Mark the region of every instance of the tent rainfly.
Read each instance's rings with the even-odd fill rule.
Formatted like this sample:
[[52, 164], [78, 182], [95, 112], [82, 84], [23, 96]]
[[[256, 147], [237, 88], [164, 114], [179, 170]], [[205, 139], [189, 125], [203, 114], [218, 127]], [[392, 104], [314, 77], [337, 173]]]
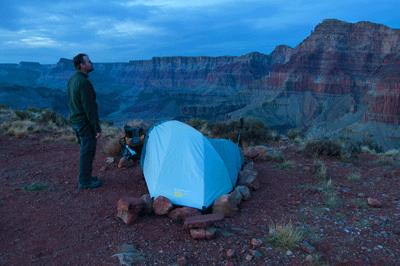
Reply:
[[173, 204], [191, 207], [203, 210], [211, 206], [217, 198], [232, 191], [236, 185], [238, 174], [244, 163], [243, 155], [239, 147], [231, 141], [224, 139], [220, 139], [216, 140], [205, 137], [203, 134], [187, 124], [173, 120], [158, 122], [152, 126], [148, 132], [143, 147], [141, 159], [141, 165], [150, 195], [154, 199], [160, 196], [167, 197]]

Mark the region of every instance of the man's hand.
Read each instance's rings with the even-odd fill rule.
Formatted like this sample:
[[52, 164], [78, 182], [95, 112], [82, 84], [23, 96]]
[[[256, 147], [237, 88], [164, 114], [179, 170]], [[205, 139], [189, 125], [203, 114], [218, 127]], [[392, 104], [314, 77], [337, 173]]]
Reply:
[[101, 137], [101, 133], [97, 133], [95, 138], [98, 139]]

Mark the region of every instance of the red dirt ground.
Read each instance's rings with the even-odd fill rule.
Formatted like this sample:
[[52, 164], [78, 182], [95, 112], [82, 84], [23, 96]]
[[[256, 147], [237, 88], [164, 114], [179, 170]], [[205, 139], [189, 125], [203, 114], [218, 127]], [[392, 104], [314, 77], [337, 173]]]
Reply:
[[[82, 190], [77, 188], [79, 146], [61, 142], [45, 143], [39, 141], [44, 135], [37, 135], [32, 139], [19, 139], [0, 134], [0, 265], [121, 265], [117, 255], [121, 251], [120, 247], [124, 245], [135, 249], [142, 260], [133, 265], [178, 265], [178, 259], [185, 258], [188, 265], [400, 265], [400, 176], [399, 161], [386, 165], [377, 163], [378, 157], [366, 153], [344, 163], [332, 158], [322, 158], [336, 191], [339, 200], [335, 208], [325, 208], [323, 184], [310, 170], [313, 165], [313, 158], [306, 158], [287, 142], [283, 141], [274, 144], [282, 149], [286, 159], [294, 162], [293, 169], [279, 170], [276, 162], [255, 162], [259, 173], [260, 189], [252, 192], [251, 199], [240, 204], [238, 214], [233, 218], [226, 218], [216, 226], [221, 233], [213, 240], [204, 241], [192, 239], [189, 232], [166, 216], [160, 216], [143, 214], [129, 227], [116, 217], [118, 200], [123, 196], [138, 197], [148, 193], [140, 166], [124, 169], [117, 168], [118, 158], [112, 163], [106, 163], [107, 156], [102, 152], [106, 139], [100, 139], [93, 172], [103, 180], [103, 185], [98, 189]], [[316, 249], [313, 254], [314, 262], [307, 262], [307, 253], [299, 248], [290, 249], [291, 253], [275, 248], [266, 240], [271, 222], [279, 223], [291, 221], [295, 227], [307, 229], [305, 240]], [[353, 200], [366, 203], [369, 196], [382, 201], [382, 207], [358, 206]], [[47, 189], [34, 191], [24, 190], [24, 186], [33, 183], [47, 184]], [[350, 173], [360, 172], [361, 182], [347, 180]], [[253, 247], [250, 241], [254, 238], [263, 240], [261, 247]], [[261, 256], [249, 257], [251, 250], [257, 250]], [[229, 249], [235, 250], [233, 258], [226, 255]]]

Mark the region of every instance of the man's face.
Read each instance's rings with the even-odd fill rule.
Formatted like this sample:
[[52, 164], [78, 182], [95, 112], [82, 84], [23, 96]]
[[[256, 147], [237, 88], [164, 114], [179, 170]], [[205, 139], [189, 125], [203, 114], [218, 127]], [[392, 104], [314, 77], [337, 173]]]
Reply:
[[80, 68], [81, 66], [80, 70], [86, 73], [88, 73], [92, 71], [93, 69], [93, 64], [88, 57], [89, 56], [83, 56], [84, 62], [86, 63], [81, 63]]

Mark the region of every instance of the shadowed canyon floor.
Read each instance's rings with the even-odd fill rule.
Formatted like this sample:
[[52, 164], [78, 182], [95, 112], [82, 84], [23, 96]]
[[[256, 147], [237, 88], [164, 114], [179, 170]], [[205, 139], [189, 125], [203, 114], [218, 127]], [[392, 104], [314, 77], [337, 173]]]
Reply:
[[[280, 169], [277, 162], [256, 162], [255, 166], [259, 173], [260, 188], [252, 193], [250, 199], [240, 204], [238, 214], [233, 218], [226, 218], [215, 226], [220, 232], [216, 239], [205, 241], [193, 240], [187, 230], [166, 216], [143, 214], [129, 227], [116, 217], [118, 200], [123, 196], [138, 197], [148, 193], [140, 166], [124, 169], [117, 168], [118, 158], [112, 163], [107, 163], [107, 156], [102, 153], [106, 139], [100, 139], [93, 172], [104, 181], [100, 188], [89, 190], [78, 190], [77, 183], [79, 146], [60, 142], [45, 143], [40, 141], [42, 134], [29, 139], [20, 139], [0, 134], [0, 265], [120, 265], [119, 255], [128, 247], [136, 254], [137, 265], [179, 265], [184, 257], [187, 265], [400, 265], [400, 171], [398, 159], [386, 162], [377, 156], [364, 153], [357, 158], [352, 158], [344, 162], [330, 158], [318, 158], [327, 168], [327, 179], [318, 179], [312, 171], [314, 159], [304, 157], [291, 142], [284, 140], [271, 144], [282, 151], [287, 161], [293, 162], [291, 169]], [[266, 239], [271, 223], [278, 223], [290, 222], [296, 227], [304, 229], [304, 240], [316, 249], [311, 255], [313, 262], [309, 261], [308, 253], [299, 248], [291, 248], [289, 252], [275, 248]], [[335, 203], [328, 206], [326, 189], [329, 178], [333, 187]], [[378, 209], [367, 204], [368, 196], [383, 203]], [[252, 245], [253, 238], [262, 240], [262, 245], [256, 248]], [[349, 180], [349, 175], [359, 172], [360, 180]], [[258, 256], [248, 257], [256, 249]]]

